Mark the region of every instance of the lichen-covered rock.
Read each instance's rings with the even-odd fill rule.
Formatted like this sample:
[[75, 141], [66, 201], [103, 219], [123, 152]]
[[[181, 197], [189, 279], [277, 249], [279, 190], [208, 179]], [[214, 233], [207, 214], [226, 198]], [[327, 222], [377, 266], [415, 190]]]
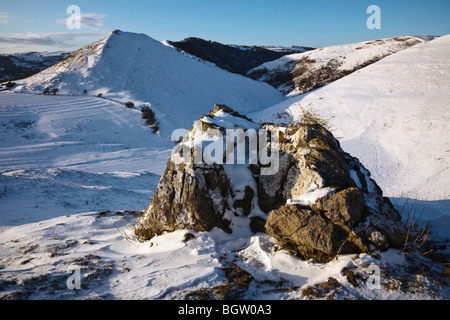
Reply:
[[366, 206], [364, 193], [357, 188], [352, 187], [336, 193], [329, 194], [319, 199], [312, 206], [296, 205], [285, 205], [272, 211], [265, 225], [266, 232], [280, 242], [288, 250], [306, 258], [321, 262], [327, 261], [338, 254], [355, 253], [361, 253], [370, 251], [370, 244], [379, 249], [385, 249], [389, 246], [399, 246], [402, 242], [390, 241], [393, 237], [397, 236], [404, 241], [404, 227], [398, 220], [388, 220], [383, 227], [375, 226], [380, 217], [375, 218], [371, 217]]
[[[280, 242], [286, 249], [306, 258], [311, 258], [317, 261], [325, 261], [338, 254], [368, 252], [370, 248], [381, 249], [401, 246], [405, 242], [406, 230], [400, 216], [388, 199], [382, 196], [382, 192], [368, 172], [356, 158], [352, 157], [341, 149], [338, 141], [324, 127], [295, 125], [288, 128], [278, 128], [274, 126], [266, 126], [271, 130], [280, 130], [280, 171], [273, 176], [260, 177], [258, 189], [260, 208], [271, 213], [265, 225], [266, 232]], [[315, 185], [317, 194], [322, 190], [331, 190], [307, 203], [301, 201], [297, 204], [290, 199], [302, 199], [311, 189]]]
[[[341, 189], [358, 186], [352, 176], [367, 178], [360, 170], [362, 166], [357, 159], [342, 151], [338, 142], [326, 128], [301, 125], [296, 125], [285, 128], [272, 125], [265, 125], [266, 130], [279, 132], [280, 170], [274, 176], [262, 176], [259, 181], [260, 205], [261, 209], [267, 212], [284, 203], [289, 199], [295, 198], [305, 193], [313, 183], [322, 188], [329, 186]], [[367, 191], [367, 186], [364, 180], [360, 187], [363, 191]]]
[[339, 224], [335, 223], [320, 212], [311, 210], [300, 205], [285, 205], [272, 211], [266, 223], [265, 228], [266, 232], [274, 238], [283, 244], [284, 248], [307, 259], [323, 262], [339, 253], [353, 253], [369, 251], [350, 230]]
[[337, 193], [331, 193], [321, 198], [317, 199], [315, 203], [310, 207], [316, 211], [323, 212], [326, 217], [334, 222], [343, 226], [353, 227], [357, 223], [359, 222], [362, 216], [365, 205], [364, 193], [359, 188], [351, 187]]

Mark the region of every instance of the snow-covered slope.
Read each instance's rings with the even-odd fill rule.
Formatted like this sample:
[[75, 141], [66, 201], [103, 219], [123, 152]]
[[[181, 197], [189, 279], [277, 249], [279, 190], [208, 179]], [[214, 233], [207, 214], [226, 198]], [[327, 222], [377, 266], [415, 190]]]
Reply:
[[322, 48], [302, 53], [288, 55], [274, 61], [265, 63], [249, 71], [248, 75], [254, 79], [266, 82], [270, 84], [286, 95], [302, 94], [343, 77], [355, 71], [379, 60], [389, 55], [423, 42], [423, 40], [413, 36], [398, 37], [381, 39], [351, 44], [334, 46]]
[[[0, 299], [73, 300], [77, 299], [114, 300], [213, 299], [207, 293], [215, 291], [218, 297], [240, 293], [238, 300], [253, 300], [326, 299], [449, 299], [448, 286], [427, 276], [414, 274], [409, 263], [401, 253], [391, 250], [380, 254], [378, 259], [367, 254], [356, 257], [352, 255], [341, 256], [327, 264], [316, 264], [302, 260], [283, 250], [273, 251], [274, 241], [264, 234], [254, 235], [250, 240], [227, 234], [220, 230], [208, 232], [177, 231], [154, 238], [151, 243], [140, 243], [127, 239], [127, 227], [134, 217], [126, 214], [89, 212], [22, 226], [0, 233], [0, 263], [2, 267]], [[230, 267], [227, 263], [235, 263], [234, 270], [240, 270], [245, 275], [230, 281], [225, 274]], [[378, 287], [369, 285], [371, 272], [383, 271]], [[80, 290], [70, 290], [66, 284], [75, 284], [71, 276], [79, 269]], [[331, 276], [336, 286], [325, 286]], [[428, 262], [419, 256], [417, 265]], [[165, 310], [169, 314], [177, 315], [176, 310]], [[355, 278], [350, 283], [348, 274]], [[194, 238], [188, 241], [187, 233]], [[246, 289], [246, 279], [251, 281]]]
[[144, 208], [149, 200], [170, 155], [170, 141], [166, 141], [153, 133], [144, 123], [139, 111], [126, 108], [120, 104], [93, 97], [49, 96], [0, 92], [0, 229], [21, 224], [44, 220], [56, 216], [93, 210], [122, 209], [140, 210]]
[[85, 89], [88, 95], [101, 94], [105, 97], [123, 102], [132, 101], [138, 106], [145, 102], [149, 103], [161, 125], [161, 134], [170, 135], [172, 130], [180, 127], [189, 128], [198, 117], [209, 110], [216, 103], [223, 103], [229, 105], [242, 112], [261, 109], [282, 101], [283, 97], [267, 84], [260, 83], [239, 75], [235, 75], [208, 64], [191, 59], [153, 39], [145, 35], [118, 31], [114, 31], [102, 39], [75, 52], [63, 61], [40, 73], [20, 82], [14, 91], [40, 93], [47, 87], [58, 88], [60, 94], [83, 94]]
[[420, 44], [387, 57], [382, 60], [315, 91], [290, 99], [264, 111], [250, 115], [256, 119], [274, 120], [277, 113], [289, 110], [297, 118], [303, 114], [300, 107], [316, 109], [324, 118], [330, 121], [334, 134], [342, 143], [344, 150], [357, 157], [368, 168], [387, 196], [428, 200], [439, 200], [448, 199], [450, 192], [449, 182], [450, 144], [450, 35], [426, 43]]

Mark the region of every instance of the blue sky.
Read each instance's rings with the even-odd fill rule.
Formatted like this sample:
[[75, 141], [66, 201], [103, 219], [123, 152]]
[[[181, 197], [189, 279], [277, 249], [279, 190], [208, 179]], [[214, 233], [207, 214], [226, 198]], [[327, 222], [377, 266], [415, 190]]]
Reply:
[[[450, 34], [450, 0], [310, 0], [280, 0], [276, 1], [260, 0], [152, 0], [145, 1], [131, 0], [126, 1], [110, 0], [41, 0], [0, 0], [0, 52], [73, 50], [98, 39], [114, 29], [144, 33], [158, 40], [179, 40], [191, 36], [232, 44], [261, 45], [301, 45], [317, 47], [356, 42], [391, 36], [424, 34], [435, 35]], [[80, 9], [83, 17], [81, 30], [69, 30], [64, 21], [70, 16], [66, 12], [68, 5], [77, 5]], [[370, 15], [365, 12], [370, 5], [378, 5], [381, 10], [381, 30], [369, 30], [366, 26], [366, 22]]]

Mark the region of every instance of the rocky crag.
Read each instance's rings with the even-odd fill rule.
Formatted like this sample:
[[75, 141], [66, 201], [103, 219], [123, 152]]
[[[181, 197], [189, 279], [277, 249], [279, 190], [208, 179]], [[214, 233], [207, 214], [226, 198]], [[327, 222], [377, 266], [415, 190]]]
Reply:
[[[359, 160], [342, 150], [339, 143], [328, 130], [318, 124], [258, 124], [223, 105], [216, 105], [213, 111], [197, 120], [175, 149], [150, 204], [134, 230], [137, 238], [144, 241], [163, 233], [183, 229], [206, 231], [218, 228], [232, 234], [234, 227], [233, 221], [235, 217], [245, 218], [249, 227], [254, 233], [265, 232], [278, 241], [279, 247], [290, 251], [303, 258], [321, 262], [325, 262], [339, 254], [360, 253], [376, 249], [384, 250], [390, 247], [400, 247], [405, 243], [406, 231], [399, 214]], [[248, 133], [241, 142], [252, 141], [250, 133], [264, 131], [270, 133], [265, 135], [259, 134], [258, 149], [276, 156], [276, 170], [267, 173], [267, 162], [261, 161], [261, 154], [256, 158], [249, 147], [245, 154], [245, 164], [231, 164], [225, 161], [227, 155], [221, 153], [228, 142], [222, 140], [230, 129]], [[214, 143], [216, 151], [211, 152]]]

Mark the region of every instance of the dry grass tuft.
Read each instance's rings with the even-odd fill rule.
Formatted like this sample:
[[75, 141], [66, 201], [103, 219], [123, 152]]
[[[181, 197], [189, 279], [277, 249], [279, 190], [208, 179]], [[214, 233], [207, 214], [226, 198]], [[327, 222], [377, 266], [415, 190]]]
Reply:
[[405, 241], [403, 248], [403, 252], [407, 255], [425, 256], [426, 255], [434, 252], [435, 248], [433, 247], [433, 243], [431, 235], [431, 225], [429, 221], [425, 223], [421, 221], [421, 214], [417, 215], [417, 207], [415, 201], [411, 204], [407, 200], [403, 206], [400, 210], [400, 214], [406, 217], [404, 224], [407, 229], [407, 233]]
[[300, 117], [299, 121], [301, 124], [313, 127], [321, 127], [330, 130], [330, 125], [329, 121], [323, 118], [318, 111], [312, 108], [311, 104], [310, 104], [306, 107], [301, 106], [299, 102], [294, 105], [300, 109], [302, 113]]

